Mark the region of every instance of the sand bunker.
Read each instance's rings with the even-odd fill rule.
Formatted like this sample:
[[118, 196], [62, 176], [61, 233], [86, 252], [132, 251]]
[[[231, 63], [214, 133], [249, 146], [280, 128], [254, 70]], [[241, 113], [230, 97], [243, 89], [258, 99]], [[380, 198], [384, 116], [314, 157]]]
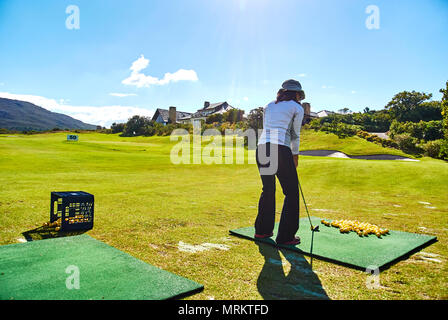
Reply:
[[369, 155], [362, 155], [358, 156], [348, 155], [342, 152], [334, 150], [308, 150], [306, 151], [300, 151], [300, 155], [307, 156], [330, 157], [343, 158], [352, 159], [375, 160], [394, 160], [409, 161], [413, 161], [417, 162], [420, 160], [412, 159], [407, 157], [396, 155], [385, 154]]

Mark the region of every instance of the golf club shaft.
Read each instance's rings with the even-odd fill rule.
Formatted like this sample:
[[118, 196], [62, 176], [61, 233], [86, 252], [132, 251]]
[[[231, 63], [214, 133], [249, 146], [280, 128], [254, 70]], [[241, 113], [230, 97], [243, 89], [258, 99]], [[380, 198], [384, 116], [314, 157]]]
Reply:
[[314, 229], [309, 213], [306, 202], [303, 192], [303, 190], [300, 183], [300, 179], [298, 177], [298, 183], [300, 192], [304, 203], [308, 218], [312, 229]]

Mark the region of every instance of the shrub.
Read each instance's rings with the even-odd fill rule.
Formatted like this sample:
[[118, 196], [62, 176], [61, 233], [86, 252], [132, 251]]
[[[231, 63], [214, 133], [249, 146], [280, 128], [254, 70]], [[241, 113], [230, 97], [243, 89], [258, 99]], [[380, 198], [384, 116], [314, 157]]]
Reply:
[[5, 128], [0, 128], [0, 134], [7, 134], [11, 132], [11, 131]]
[[448, 141], [447, 139], [443, 139], [445, 140], [442, 140], [439, 153], [438, 158], [445, 160], [448, 160]]
[[125, 123], [113, 123], [111, 126], [111, 130], [113, 134], [118, 133], [123, 132], [125, 127]]
[[408, 134], [401, 134], [395, 136], [394, 139], [400, 149], [405, 152], [411, 154], [420, 154], [424, 152], [424, 150], [418, 146], [419, 140], [411, 136]]
[[326, 123], [325, 121], [322, 126], [320, 130], [323, 131], [332, 133], [336, 134], [339, 138], [346, 138], [346, 137], [355, 135], [358, 131], [359, 130], [359, 126], [346, 124], [341, 122]]
[[212, 114], [214, 115], [210, 115], [206, 120], [206, 123], [209, 124], [211, 124], [215, 122], [221, 123], [223, 120], [223, 114]]
[[384, 132], [389, 130], [391, 120], [390, 117], [385, 110], [380, 111], [365, 111], [364, 113], [342, 114], [335, 114], [325, 117], [314, 119], [310, 122], [310, 128], [317, 130], [321, 129], [325, 123], [344, 123], [348, 125], [355, 125], [364, 131], [379, 132]]
[[380, 144], [382, 144], [382, 140], [384, 139], [379, 138], [381, 137], [376, 136], [373, 138], [373, 142]]
[[364, 139], [368, 139], [366, 138], [370, 136], [370, 134], [368, 132], [361, 130], [360, 129], [357, 133], [357, 136]]
[[398, 149], [399, 147], [397, 143], [395, 141], [386, 139], [381, 139], [381, 144], [383, 147], [396, 148]]
[[423, 139], [425, 139], [425, 141], [437, 140], [442, 139], [444, 135], [443, 132], [443, 122], [441, 121], [429, 121], [427, 122], [422, 122], [426, 124], [425, 125], [423, 132]]
[[41, 133], [40, 131], [32, 130], [27, 130], [23, 131], [23, 134], [27, 135], [31, 135]]
[[156, 130], [154, 126], [152, 125], [147, 125], [144, 129], [143, 135], [146, 136], [152, 136], [156, 134]]
[[443, 142], [444, 141], [440, 139], [438, 140], [430, 141], [422, 145], [425, 155], [434, 158], [439, 158], [440, 153]]
[[393, 139], [395, 135], [404, 134], [408, 134], [413, 137], [419, 139], [423, 139], [427, 141], [442, 139], [443, 137], [443, 125], [442, 121], [433, 121], [407, 122], [399, 122], [395, 120], [391, 123], [390, 131], [390, 135]]

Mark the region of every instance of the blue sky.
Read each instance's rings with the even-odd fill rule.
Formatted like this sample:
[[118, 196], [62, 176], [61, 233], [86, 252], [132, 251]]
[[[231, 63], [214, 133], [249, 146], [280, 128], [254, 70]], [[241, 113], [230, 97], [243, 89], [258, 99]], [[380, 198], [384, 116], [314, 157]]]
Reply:
[[[156, 108], [167, 108], [172, 105], [183, 111], [193, 112], [200, 108], [205, 100], [212, 102], [226, 101], [247, 111], [272, 101], [283, 80], [294, 78], [301, 82], [314, 112], [324, 109], [336, 110], [346, 107], [359, 112], [366, 107], [381, 109], [397, 93], [403, 90], [416, 90], [434, 94], [434, 99], [440, 99], [439, 90], [448, 78], [448, 0], [320, 0], [172, 0], [130, 1], [94, 0], [85, 1], [41, 0], [0, 0], [0, 96], [28, 100], [51, 110], [65, 113], [90, 123], [109, 125], [114, 121], [124, 121], [134, 113], [150, 116]], [[80, 28], [71, 30], [66, 27], [66, 9], [70, 4], [79, 7]], [[368, 30], [366, 7], [376, 5], [379, 10], [379, 29]]]

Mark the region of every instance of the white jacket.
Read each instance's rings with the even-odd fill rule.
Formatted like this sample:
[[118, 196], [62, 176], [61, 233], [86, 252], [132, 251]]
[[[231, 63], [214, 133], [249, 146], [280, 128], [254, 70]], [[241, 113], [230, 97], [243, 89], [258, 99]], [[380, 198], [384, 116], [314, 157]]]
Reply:
[[300, 134], [304, 113], [303, 107], [295, 101], [283, 101], [276, 104], [274, 100], [264, 108], [263, 131], [259, 139], [258, 145], [265, 144], [268, 142], [275, 144], [284, 145], [290, 147], [293, 154], [295, 155], [299, 154]]

